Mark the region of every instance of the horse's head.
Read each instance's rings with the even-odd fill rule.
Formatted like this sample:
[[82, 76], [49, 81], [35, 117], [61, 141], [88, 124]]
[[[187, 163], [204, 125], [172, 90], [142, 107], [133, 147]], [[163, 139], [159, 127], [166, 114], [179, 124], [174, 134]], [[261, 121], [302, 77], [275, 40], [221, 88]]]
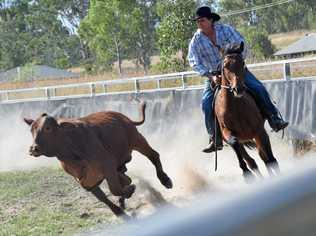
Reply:
[[242, 53], [244, 49], [244, 43], [242, 42], [239, 44], [232, 44], [228, 45], [220, 50], [223, 58], [222, 65], [222, 85], [227, 86], [232, 90], [235, 96], [240, 97], [242, 96], [245, 90], [244, 80], [245, 68], [245, 64], [242, 55]]

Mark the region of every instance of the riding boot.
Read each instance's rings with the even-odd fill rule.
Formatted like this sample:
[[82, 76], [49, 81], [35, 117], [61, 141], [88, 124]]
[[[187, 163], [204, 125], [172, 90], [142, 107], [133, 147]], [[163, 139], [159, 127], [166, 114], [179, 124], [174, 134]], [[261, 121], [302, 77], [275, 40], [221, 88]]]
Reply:
[[202, 151], [206, 153], [210, 153], [215, 151], [216, 150], [221, 150], [223, 149], [223, 145], [222, 136], [219, 126], [217, 124], [216, 141], [216, 145], [215, 142], [215, 132], [210, 136], [209, 143]]
[[267, 119], [271, 128], [273, 129], [273, 131], [277, 132], [287, 127], [289, 123], [283, 120], [283, 119], [278, 113], [276, 114], [272, 114], [266, 110], [259, 97], [253, 92], [249, 89], [246, 90], [249, 92], [249, 93], [254, 99], [264, 119]]
[[270, 126], [273, 130], [273, 131], [277, 132], [281, 130], [282, 130], [288, 126], [289, 122], [284, 121], [278, 114], [274, 114], [269, 116], [268, 117], [268, 121]]

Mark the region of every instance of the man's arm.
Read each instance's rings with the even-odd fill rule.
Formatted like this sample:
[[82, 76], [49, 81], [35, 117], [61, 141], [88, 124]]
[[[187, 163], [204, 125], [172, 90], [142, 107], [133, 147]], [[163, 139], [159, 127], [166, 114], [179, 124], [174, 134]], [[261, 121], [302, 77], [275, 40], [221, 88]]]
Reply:
[[197, 48], [194, 41], [191, 41], [190, 46], [189, 44], [188, 60], [190, 65], [193, 69], [193, 70], [197, 72], [202, 76], [207, 76], [207, 78], [210, 74], [209, 70], [201, 63], [200, 56]]
[[204, 76], [208, 78], [211, 82], [211, 87], [214, 88], [216, 84], [220, 84], [220, 80], [219, 76], [214, 76], [206, 67], [201, 64], [200, 56], [197, 49], [196, 50], [196, 46], [191, 42], [189, 46], [189, 49], [188, 58], [190, 66], [192, 67], [194, 71], [198, 72], [201, 76]]

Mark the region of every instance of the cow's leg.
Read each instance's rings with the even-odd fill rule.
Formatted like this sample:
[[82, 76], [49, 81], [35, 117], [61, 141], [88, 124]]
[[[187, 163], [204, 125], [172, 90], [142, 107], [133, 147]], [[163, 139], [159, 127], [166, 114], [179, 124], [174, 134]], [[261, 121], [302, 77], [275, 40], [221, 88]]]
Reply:
[[107, 205], [116, 216], [121, 217], [125, 220], [129, 220], [130, 218], [121, 208], [116, 205], [111, 201], [110, 201], [102, 190], [99, 186], [97, 186], [91, 189], [88, 189], [96, 198]]
[[[130, 185], [132, 181], [131, 178], [123, 173], [119, 173], [120, 182], [123, 187], [126, 186]], [[125, 209], [125, 199], [124, 197], [120, 197], [119, 199], [120, 207], [124, 209]]]
[[251, 170], [253, 170], [259, 177], [263, 178], [263, 177], [257, 165], [257, 164], [253, 158], [251, 157], [250, 156], [243, 145], [241, 145], [241, 149], [240, 149], [244, 160], [248, 163], [247, 164]]
[[157, 176], [161, 183], [167, 188], [172, 188], [173, 184], [172, 185], [172, 181], [168, 176], [163, 170], [161, 162], [159, 157], [159, 153], [157, 152], [153, 149], [151, 147], [143, 136], [139, 133], [137, 139], [134, 149], [146, 156], [152, 163], [155, 167]]
[[105, 172], [105, 179], [106, 179], [110, 190], [113, 195], [122, 197], [126, 198], [130, 198], [134, 192], [136, 187], [133, 184], [122, 186], [120, 180], [120, 174], [116, 169], [108, 168], [107, 169]]
[[261, 158], [264, 162], [267, 168], [270, 175], [273, 175], [273, 169], [277, 174], [280, 172], [278, 163], [273, 154], [269, 137], [265, 130], [263, 129], [260, 133], [255, 139], [257, 146], [258, 151]]

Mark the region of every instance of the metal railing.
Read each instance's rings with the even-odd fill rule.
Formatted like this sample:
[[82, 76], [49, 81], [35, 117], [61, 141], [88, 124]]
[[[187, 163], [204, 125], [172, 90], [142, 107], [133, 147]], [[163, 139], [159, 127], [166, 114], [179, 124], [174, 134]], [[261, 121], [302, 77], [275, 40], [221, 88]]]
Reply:
[[[32, 88], [8, 90], [0, 90], [0, 103], [11, 103], [27, 101], [46, 100], [51, 100], [80, 97], [90, 97], [108, 94], [136, 93], [143, 92], [151, 92], [167, 90], [181, 90], [199, 88], [203, 87], [203, 80], [193, 83], [188, 82], [191, 78], [199, 77], [196, 72], [191, 71], [189, 72], [183, 72], [160, 75], [138, 77], [123, 79], [99, 81], [95, 82], [81, 83], [62, 85], [40, 87]], [[291, 64], [296, 63], [303, 63], [309, 61], [316, 61], [316, 57], [312, 57], [310, 58], [306, 58], [285, 60], [253, 64], [249, 64], [248, 67], [254, 70], [257, 68], [271, 66], [270, 70], [273, 70], [275, 65], [281, 65], [283, 69], [281, 80], [287, 80], [291, 79]], [[174, 81], [171, 83], [165, 83], [168, 81]]]

